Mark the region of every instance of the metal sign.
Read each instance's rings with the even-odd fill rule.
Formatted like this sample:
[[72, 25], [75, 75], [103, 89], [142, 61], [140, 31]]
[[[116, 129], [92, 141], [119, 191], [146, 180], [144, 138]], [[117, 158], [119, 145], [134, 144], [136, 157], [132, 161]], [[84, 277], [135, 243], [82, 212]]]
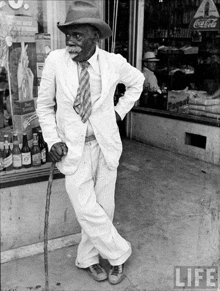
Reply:
[[203, 0], [198, 9], [189, 26], [189, 29], [193, 31], [220, 31], [220, 16], [218, 11], [213, 1], [214, 0]]

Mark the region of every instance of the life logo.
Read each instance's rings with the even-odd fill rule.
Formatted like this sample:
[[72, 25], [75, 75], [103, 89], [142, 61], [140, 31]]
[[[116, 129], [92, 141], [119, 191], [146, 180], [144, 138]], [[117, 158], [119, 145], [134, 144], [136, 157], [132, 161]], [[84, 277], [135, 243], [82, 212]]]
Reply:
[[175, 266], [174, 269], [174, 289], [195, 290], [219, 290], [218, 287], [218, 267], [216, 266], [196, 266], [198, 267], [192, 266]]

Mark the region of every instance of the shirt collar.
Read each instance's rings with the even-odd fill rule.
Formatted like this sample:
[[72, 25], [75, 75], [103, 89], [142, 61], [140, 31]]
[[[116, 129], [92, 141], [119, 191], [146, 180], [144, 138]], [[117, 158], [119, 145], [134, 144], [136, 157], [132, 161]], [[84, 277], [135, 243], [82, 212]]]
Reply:
[[99, 48], [97, 45], [96, 48], [95, 52], [89, 60], [88, 58], [88, 61], [94, 70], [97, 71], [99, 70], [98, 60]]

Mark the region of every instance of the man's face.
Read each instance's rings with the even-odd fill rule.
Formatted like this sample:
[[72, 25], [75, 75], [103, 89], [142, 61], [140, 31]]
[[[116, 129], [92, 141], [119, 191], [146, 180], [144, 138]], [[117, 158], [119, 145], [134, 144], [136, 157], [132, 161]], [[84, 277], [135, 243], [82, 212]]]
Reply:
[[145, 63], [144, 61], [144, 66], [148, 68], [150, 70], [154, 72], [156, 68], [157, 64], [157, 62], [153, 61], [146, 61]]
[[65, 33], [66, 37], [66, 44], [67, 50], [74, 61], [78, 62], [87, 60], [94, 54], [97, 40], [98, 39], [98, 35], [97, 33], [91, 26], [87, 25], [75, 25], [68, 28], [67, 29]]

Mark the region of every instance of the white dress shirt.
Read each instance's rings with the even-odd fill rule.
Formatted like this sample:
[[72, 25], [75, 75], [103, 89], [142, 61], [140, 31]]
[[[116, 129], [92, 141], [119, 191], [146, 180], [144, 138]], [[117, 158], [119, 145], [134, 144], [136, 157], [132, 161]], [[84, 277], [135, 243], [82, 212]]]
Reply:
[[[90, 65], [88, 68], [88, 72], [90, 77], [90, 84], [91, 100], [92, 106], [94, 105], [97, 100], [101, 97], [101, 75], [98, 58], [99, 49], [97, 45], [96, 47], [96, 51], [88, 61]], [[89, 120], [88, 121], [88, 125], [87, 129], [86, 136], [90, 136], [95, 134], [94, 133], [93, 129]], [[81, 69], [81, 68], [78, 64], [79, 74]]]

